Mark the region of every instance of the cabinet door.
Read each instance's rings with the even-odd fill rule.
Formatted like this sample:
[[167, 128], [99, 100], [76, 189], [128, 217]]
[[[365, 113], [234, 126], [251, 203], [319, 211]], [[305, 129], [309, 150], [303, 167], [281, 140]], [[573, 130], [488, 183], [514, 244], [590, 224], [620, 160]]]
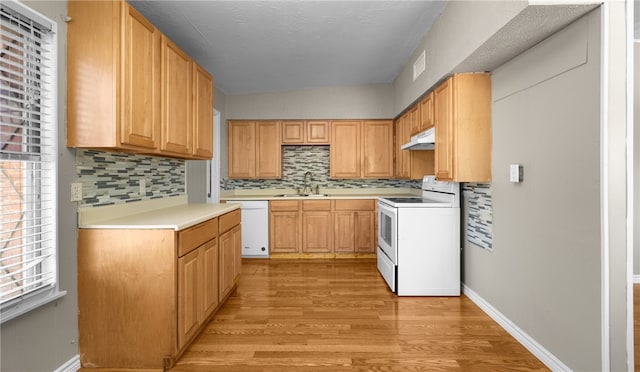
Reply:
[[410, 141], [410, 134], [409, 134], [411, 122], [410, 121], [410, 112], [407, 112], [399, 118], [397, 133], [397, 138], [398, 142], [396, 146], [398, 146], [398, 151], [396, 160], [398, 164], [396, 176], [398, 178], [410, 178], [411, 172], [411, 151], [407, 150], [401, 150], [400, 146]]
[[416, 104], [410, 111], [409, 137], [419, 132], [420, 124], [421, 120], [420, 115], [420, 105]]
[[434, 125], [434, 92], [430, 92], [419, 104], [420, 108], [420, 120], [419, 131], [423, 131], [430, 128]]
[[258, 121], [256, 124], [256, 156], [255, 160], [256, 164], [256, 172], [255, 177], [261, 179], [275, 179], [282, 178], [282, 169], [281, 160], [282, 156], [281, 141], [280, 122], [276, 121]]
[[182, 257], [178, 258], [178, 348], [182, 348], [195, 334], [198, 330], [200, 323], [200, 316], [201, 311], [200, 304], [200, 261], [200, 249], [196, 249]]
[[218, 270], [219, 260], [218, 239], [215, 238], [204, 244], [200, 249], [202, 250], [202, 277], [203, 281], [202, 296], [203, 301], [202, 306], [202, 319], [207, 318], [213, 311], [219, 303], [219, 275]]
[[302, 249], [304, 253], [328, 253], [332, 251], [332, 211], [306, 211], [302, 213], [303, 235], [303, 244]]
[[452, 106], [453, 94], [452, 79], [449, 78], [435, 89], [434, 104], [435, 134], [435, 175], [438, 180], [452, 180], [453, 176], [453, 119], [452, 115], [453, 105]]
[[329, 144], [330, 138], [330, 126], [328, 121], [306, 121], [306, 143], [311, 144]]
[[354, 212], [348, 211], [336, 211], [334, 214], [334, 232], [335, 236], [334, 241], [334, 252], [354, 252]]
[[233, 273], [234, 283], [237, 281], [241, 273], [242, 260], [241, 256], [242, 254], [241, 225], [236, 225], [231, 231], [233, 237], [234, 253], [234, 269]]
[[270, 251], [273, 253], [299, 253], [301, 231], [300, 230], [300, 213], [297, 211], [279, 211], [270, 213]]
[[396, 178], [401, 178], [402, 168], [402, 152], [401, 148], [402, 144], [402, 135], [401, 118], [399, 118], [394, 121], [394, 174]]
[[192, 110], [192, 62], [189, 56], [185, 53], [170, 40], [163, 35], [162, 40], [162, 88], [161, 150], [180, 155], [190, 155], [192, 151], [192, 135], [193, 131]]
[[330, 170], [330, 177], [339, 179], [343, 178], [360, 178], [361, 174], [361, 121], [333, 121], [331, 123]]
[[364, 121], [362, 127], [362, 158], [363, 162], [362, 166], [364, 178], [374, 178], [378, 179], [393, 178], [394, 174], [393, 151], [393, 122], [389, 120], [379, 120], [375, 121]]
[[120, 143], [150, 149], [157, 149], [160, 135], [160, 49], [160, 32], [131, 6], [123, 2], [122, 6], [123, 32], [123, 41], [121, 83], [122, 90], [120, 132]]
[[213, 79], [209, 73], [197, 64], [193, 62], [193, 124], [193, 155], [203, 158], [211, 159], [213, 155]]
[[231, 291], [234, 283], [234, 257], [235, 244], [233, 231], [231, 230], [219, 236], [219, 281], [219, 296], [221, 300]]
[[304, 144], [305, 140], [305, 121], [281, 121], [282, 133], [282, 144]]
[[375, 238], [376, 234], [375, 225], [375, 212], [354, 212], [354, 224], [355, 240], [354, 238], [355, 250], [358, 253], [371, 253], [375, 252]]
[[228, 121], [228, 174], [229, 178], [245, 179], [255, 177], [255, 156], [256, 152], [255, 131], [255, 126], [253, 121]]

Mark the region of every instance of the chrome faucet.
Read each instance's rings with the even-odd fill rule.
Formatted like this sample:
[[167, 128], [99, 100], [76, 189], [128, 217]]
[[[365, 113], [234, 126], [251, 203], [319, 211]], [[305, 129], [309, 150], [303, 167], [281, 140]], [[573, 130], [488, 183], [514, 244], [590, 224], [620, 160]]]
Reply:
[[312, 189], [310, 183], [312, 179], [312, 173], [308, 171], [307, 171], [304, 176], [304, 186], [302, 190], [301, 194], [310, 194], [312, 193]]

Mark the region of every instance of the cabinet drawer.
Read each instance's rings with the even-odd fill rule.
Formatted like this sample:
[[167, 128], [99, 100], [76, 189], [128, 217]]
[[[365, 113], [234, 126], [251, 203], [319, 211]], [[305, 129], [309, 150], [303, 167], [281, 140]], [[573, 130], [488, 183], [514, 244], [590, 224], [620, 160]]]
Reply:
[[375, 208], [376, 200], [370, 199], [355, 199], [353, 200], [335, 200], [334, 203], [335, 210], [339, 211], [340, 210], [350, 210], [348, 211], [360, 210], [373, 211]]
[[273, 211], [298, 211], [299, 209], [299, 201], [297, 200], [280, 200], [276, 201], [270, 201], [270, 210]]
[[240, 223], [241, 221], [241, 211], [242, 210], [238, 209], [219, 216], [219, 230], [220, 234], [224, 233]]
[[302, 207], [303, 211], [331, 211], [331, 200], [303, 200], [302, 203]]
[[201, 245], [207, 241], [217, 237], [218, 233], [218, 218], [216, 217], [186, 229], [178, 232], [178, 258], [188, 253]]

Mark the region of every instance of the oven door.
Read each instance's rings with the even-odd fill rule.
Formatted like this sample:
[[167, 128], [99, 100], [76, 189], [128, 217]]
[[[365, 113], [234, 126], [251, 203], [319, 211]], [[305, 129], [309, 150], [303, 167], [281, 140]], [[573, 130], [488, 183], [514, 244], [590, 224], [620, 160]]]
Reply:
[[379, 247], [386, 255], [390, 259], [394, 265], [397, 265], [397, 209], [379, 201], [378, 206], [378, 243]]

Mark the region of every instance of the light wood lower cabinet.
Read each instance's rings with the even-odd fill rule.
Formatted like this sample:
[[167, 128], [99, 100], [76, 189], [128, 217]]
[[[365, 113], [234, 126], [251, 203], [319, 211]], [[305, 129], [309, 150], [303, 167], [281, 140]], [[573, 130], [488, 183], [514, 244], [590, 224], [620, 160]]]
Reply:
[[275, 200], [270, 202], [270, 253], [374, 253], [376, 245], [376, 200], [370, 199], [346, 199], [344, 200]]
[[302, 200], [302, 243], [302, 253], [331, 253], [333, 244], [332, 239], [333, 233], [332, 216], [333, 218], [331, 200]]
[[362, 253], [371, 253], [375, 252], [375, 240], [376, 236], [375, 221], [376, 217], [375, 206], [375, 200], [334, 200], [334, 218], [335, 222], [334, 227], [335, 235], [334, 250], [337, 252]]
[[269, 228], [270, 250], [273, 253], [295, 253], [299, 252], [301, 241], [301, 219], [299, 211], [299, 200], [284, 200], [282, 201], [270, 201], [270, 208]]
[[79, 348], [82, 368], [170, 368], [234, 289], [240, 272], [240, 210], [235, 210], [178, 232], [170, 229], [78, 229], [78, 268]]

